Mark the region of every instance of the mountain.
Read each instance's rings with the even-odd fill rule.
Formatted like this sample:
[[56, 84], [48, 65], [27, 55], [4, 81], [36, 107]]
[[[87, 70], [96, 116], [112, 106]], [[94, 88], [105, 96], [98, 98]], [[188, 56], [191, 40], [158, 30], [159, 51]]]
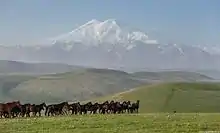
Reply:
[[66, 65], [67, 64], [49, 63], [27, 63], [15, 61], [0, 60], [0, 75], [17, 74], [17, 75], [22, 74], [22, 75], [27, 74], [35, 75], [44, 74], [61, 73], [71, 71], [82, 68], [82, 67]]
[[178, 69], [176, 70], [184, 69], [188, 70], [195, 69], [203, 69], [220, 70], [220, 54], [217, 52], [213, 52], [212, 48], [208, 49], [208, 46], [204, 47], [191, 45], [173, 44], [162, 44], [157, 40], [149, 39], [148, 35], [141, 31], [131, 29], [117, 23], [116, 19], [111, 19], [103, 21], [99, 21], [94, 19], [68, 33], [53, 37], [49, 39], [44, 43], [34, 46], [20, 46], [22, 45], [8, 47], [4, 46], [0, 46], [0, 59], [11, 60], [16, 60], [32, 62], [47, 62], [60, 63], [98, 68], [131, 69], [138, 69], [136, 68], [145, 69]]

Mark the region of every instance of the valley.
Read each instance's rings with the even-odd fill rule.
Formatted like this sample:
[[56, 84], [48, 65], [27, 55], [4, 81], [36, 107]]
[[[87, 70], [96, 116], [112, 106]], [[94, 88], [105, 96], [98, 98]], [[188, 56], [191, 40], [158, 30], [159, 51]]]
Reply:
[[[129, 73], [122, 71], [110, 69], [105, 69], [89, 68], [69, 66], [67, 67], [60, 66], [56, 66], [56, 69], [51, 69], [50, 71], [50, 66], [54, 66], [54, 64], [33, 64], [17, 62], [12, 62], [14, 63], [10, 63], [10, 67], [1, 67], [0, 71], [5, 73], [0, 74], [0, 90], [1, 94], [0, 101], [20, 100], [23, 102], [40, 103], [44, 101], [51, 103], [65, 101], [81, 101], [102, 97], [107, 95], [111, 95], [132, 89], [144, 85], [150, 85], [155, 83], [168, 82], [197, 82], [207, 80], [212, 82], [213, 78], [198, 73], [190, 72], [177, 71], [157, 72], [143, 72]], [[19, 64], [23, 64], [22, 65], [23, 70], [19, 68]], [[29, 72], [33, 70], [37, 73], [34, 74]], [[43, 70], [38, 74], [38, 70]], [[61, 71], [67, 71], [65, 72], [59, 72]], [[55, 73], [50, 73], [53, 71]], [[40, 68], [42, 69], [35, 69]]]

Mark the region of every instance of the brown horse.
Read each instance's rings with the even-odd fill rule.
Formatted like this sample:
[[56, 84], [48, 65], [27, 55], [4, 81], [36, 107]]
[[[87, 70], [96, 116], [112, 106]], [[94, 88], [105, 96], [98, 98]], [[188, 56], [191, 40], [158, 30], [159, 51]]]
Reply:
[[12, 115], [12, 109], [15, 107], [19, 107], [21, 110], [21, 106], [20, 101], [13, 101], [15, 102], [4, 103], [0, 103], [0, 114], [1, 118], [2, 118], [3, 114], [6, 118], [7, 114], [10, 119]]

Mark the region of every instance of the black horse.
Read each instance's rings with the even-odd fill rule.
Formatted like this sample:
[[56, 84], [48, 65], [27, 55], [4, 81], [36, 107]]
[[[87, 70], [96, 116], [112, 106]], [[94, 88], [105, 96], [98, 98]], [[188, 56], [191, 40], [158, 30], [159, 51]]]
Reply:
[[136, 103], [132, 103], [130, 107], [129, 108], [129, 109], [131, 113], [135, 112], [138, 113], [139, 111], [139, 106], [140, 100], [137, 100]]
[[54, 104], [46, 106], [45, 116], [48, 115], [46, 116], [50, 116], [50, 114], [54, 116], [55, 115], [61, 115], [67, 113], [68, 109], [69, 111], [69, 106], [68, 102], [63, 102], [59, 104]]
[[32, 110], [34, 116], [36, 116], [38, 113], [40, 118], [41, 114], [41, 111], [44, 110], [44, 106], [46, 109], [46, 105], [47, 104], [43, 103], [38, 105], [33, 105]]

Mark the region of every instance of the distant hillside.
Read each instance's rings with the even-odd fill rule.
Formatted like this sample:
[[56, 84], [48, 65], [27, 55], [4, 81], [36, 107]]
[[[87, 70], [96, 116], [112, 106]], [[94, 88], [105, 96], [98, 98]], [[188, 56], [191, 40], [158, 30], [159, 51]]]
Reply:
[[0, 101], [7, 101], [11, 99], [9, 93], [12, 90], [17, 86], [23, 82], [28, 80], [36, 78], [34, 76], [22, 75], [0, 75]]
[[[66, 100], [68, 101], [81, 100], [86, 100], [98, 97], [104, 96], [121, 92], [146, 84], [152, 84], [152, 80], [154, 75], [152, 72], [148, 75], [145, 71], [144, 74], [140, 73], [131, 74], [121, 71], [112, 70], [108, 69], [91, 69], [81, 68], [79, 69], [75, 69], [70, 72], [54, 74], [48, 74], [32, 77], [34, 76], [22, 75], [2, 75], [2, 79], [0, 83], [0, 91], [3, 95], [0, 100], [9, 99], [18, 99], [22, 101], [31, 102], [39, 102], [43, 101], [48, 102], [58, 102]], [[169, 79], [169, 81], [178, 81], [175, 79], [178, 79], [177, 74], [169, 74], [169, 72], [165, 74], [163, 72], [161, 75], [157, 73], [158, 79], [162, 81], [162, 83], [164, 79]], [[183, 81], [190, 81], [190, 79], [200, 80], [204, 80], [207, 76], [194, 76], [198, 73], [192, 73], [188, 74], [180, 79]], [[141, 78], [142, 74], [143, 75], [147, 76], [147, 78]], [[208, 76], [207, 79], [211, 79]], [[184, 75], [184, 72], [181, 73]]]
[[140, 101], [140, 111], [143, 112], [172, 112], [175, 110], [178, 112], [219, 112], [220, 110], [220, 83], [165, 83], [161, 84], [147, 85], [128, 91], [127, 91], [113, 95], [108, 96], [94, 100], [95, 101], [102, 101], [109, 100], [113, 99], [121, 101], [126, 100], [136, 101], [138, 98]]
[[61, 73], [75, 70], [81, 68], [81, 67], [66, 65], [66, 64], [48, 63], [27, 63], [14, 61], [0, 60], [0, 74], [44, 74], [57, 73]]
[[137, 72], [133, 73], [134, 76], [142, 79], [152, 80], [167, 81], [196, 81], [201, 80], [199, 81], [204, 80], [212, 80], [213, 78], [206, 76], [206, 75], [194, 72], [178, 71], [160, 71], [158, 72]]
[[145, 84], [147, 82], [136, 80], [130, 75], [124, 72], [111, 70], [99, 69], [83, 69], [77, 70], [71, 72], [60, 74], [54, 74], [50, 75], [42, 76], [23, 82], [10, 91], [9, 95], [15, 99], [20, 99], [23, 101], [29, 101], [36, 102], [40, 101], [55, 102], [66, 100], [70, 101], [75, 100], [83, 100], [105, 95], [112, 94]]
[[213, 78], [217, 80], [220, 80], [220, 71], [217, 70], [195, 70], [195, 73], [197, 71], [198, 73], [206, 75]]

